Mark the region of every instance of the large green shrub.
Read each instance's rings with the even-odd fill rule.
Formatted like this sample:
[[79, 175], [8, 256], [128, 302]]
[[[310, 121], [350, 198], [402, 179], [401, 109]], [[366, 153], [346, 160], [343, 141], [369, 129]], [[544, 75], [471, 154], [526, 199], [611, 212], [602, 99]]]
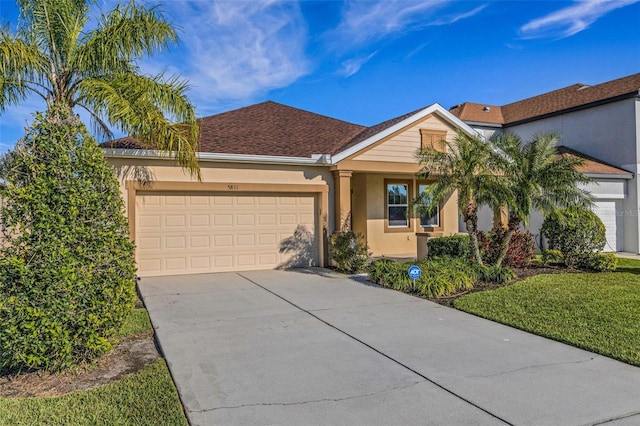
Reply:
[[363, 271], [369, 262], [369, 248], [361, 235], [349, 230], [334, 232], [329, 239], [329, 250], [331, 258], [336, 264], [336, 269], [341, 272], [348, 273], [357, 273]]
[[128, 228], [118, 184], [100, 149], [76, 116], [62, 110], [53, 109], [45, 115], [38, 113], [32, 126], [4, 161], [3, 174], [8, 186], [2, 192], [5, 204], [0, 213], [8, 232], [6, 244], [0, 248], [0, 370], [24, 370], [34, 369], [57, 370], [91, 359], [110, 350], [115, 334], [131, 311], [135, 298], [135, 278], [134, 247], [128, 237]]
[[578, 262], [580, 258], [587, 254], [602, 250], [606, 242], [606, 230], [604, 225], [598, 216], [590, 210], [572, 208], [574, 209], [562, 209], [547, 216], [544, 221], [541, 230], [543, 234], [548, 240], [550, 248], [558, 250], [563, 254], [565, 263], [569, 266], [575, 266]]
[[440, 257], [462, 258], [466, 259], [470, 258], [469, 241], [469, 234], [461, 234], [457, 235], [434, 238], [429, 239], [427, 243], [427, 254], [429, 258]]

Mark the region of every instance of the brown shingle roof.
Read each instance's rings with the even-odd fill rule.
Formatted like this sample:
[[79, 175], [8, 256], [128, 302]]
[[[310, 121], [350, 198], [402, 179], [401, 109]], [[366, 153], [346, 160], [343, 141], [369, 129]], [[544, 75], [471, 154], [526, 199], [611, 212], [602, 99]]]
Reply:
[[563, 157], [576, 157], [581, 158], [584, 162], [582, 166], [578, 167], [579, 171], [586, 174], [593, 174], [622, 175], [620, 176], [627, 175], [631, 177], [632, 173], [596, 159], [578, 151], [572, 149], [565, 146], [558, 146], [557, 149], [558, 154]]
[[450, 109], [452, 114], [464, 121], [472, 121], [486, 123], [504, 124], [504, 121], [502, 111], [500, 106], [473, 103], [469, 102], [467, 102], [455, 106]]
[[[300, 157], [308, 158], [313, 154], [332, 154], [336, 152], [356, 135], [363, 131], [366, 127], [354, 124], [273, 102], [269, 101], [199, 119], [201, 127], [199, 152], [253, 155]], [[134, 138], [127, 137], [105, 143], [101, 146], [112, 148], [136, 149], [141, 147]]]
[[[581, 84], [577, 84], [499, 107], [491, 107], [490, 115], [481, 109], [486, 105], [470, 103], [466, 103], [452, 107], [451, 112], [462, 120], [510, 125], [524, 121], [608, 101], [619, 97], [637, 94], [640, 89], [640, 73], [592, 86]], [[499, 114], [503, 115], [501, 120]]]

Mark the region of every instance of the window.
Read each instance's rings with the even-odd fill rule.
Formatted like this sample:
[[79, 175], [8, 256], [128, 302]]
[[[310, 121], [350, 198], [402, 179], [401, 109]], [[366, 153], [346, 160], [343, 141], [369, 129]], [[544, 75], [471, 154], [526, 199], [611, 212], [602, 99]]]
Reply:
[[[422, 214], [420, 217], [420, 226], [424, 228], [429, 227], [439, 227], [439, 208], [430, 214]], [[419, 195], [429, 186], [426, 184], [420, 184], [419, 187]], [[426, 204], [426, 199], [425, 202]]]
[[443, 152], [446, 150], [446, 146], [444, 142], [446, 138], [446, 131], [441, 131], [425, 129], [420, 129], [421, 141], [421, 145], [423, 149], [428, 148], [432, 148], [439, 152]]
[[405, 228], [409, 227], [408, 206], [408, 184], [389, 183], [387, 186], [387, 210], [388, 228]]

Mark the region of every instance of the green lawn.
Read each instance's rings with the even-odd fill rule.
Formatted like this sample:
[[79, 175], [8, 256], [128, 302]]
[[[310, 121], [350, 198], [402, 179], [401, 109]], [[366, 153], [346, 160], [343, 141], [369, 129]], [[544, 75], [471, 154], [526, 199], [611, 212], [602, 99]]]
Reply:
[[[63, 396], [50, 398], [0, 398], [0, 425], [131, 425], [187, 425], [177, 393], [164, 360], [160, 358], [137, 373], [107, 385], [86, 391], [73, 392]], [[122, 329], [119, 337], [124, 337], [152, 331], [146, 309], [136, 309]]]
[[610, 273], [539, 275], [505, 287], [490, 291], [478, 292], [461, 297], [454, 302], [455, 307], [470, 313], [570, 344], [632, 364], [640, 366], [640, 260], [619, 259], [618, 271]]

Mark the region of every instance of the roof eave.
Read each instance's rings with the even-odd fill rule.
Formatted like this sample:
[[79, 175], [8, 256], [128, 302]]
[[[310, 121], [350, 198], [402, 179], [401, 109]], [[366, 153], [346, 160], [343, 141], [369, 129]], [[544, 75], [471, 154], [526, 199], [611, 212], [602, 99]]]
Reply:
[[628, 180], [633, 179], [633, 173], [593, 173], [585, 172], [587, 173], [583, 173], [588, 177], [595, 179], [623, 179]]
[[[253, 155], [219, 153], [197, 152], [197, 157], [200, 162], [221, 162], [263, 164], [298, 165], [315, 166], [327, 166], [331, 164], [331, 156], [327, 154], [314, 154], [310, 157], [297, 157], [275, 156]], [[155, 150], [133, 149], [124, 149], [104, 148], [103, 150], [105, 157], [117, 158], [140, 159], [165, 160], [175, 161], [167, 152]]]
[[503, 127], [503, 123], [487, 122], [482, 122], [478, 121], [466, 120], [461, 120], [470, 126], [476, 126], [489, 127], [498, 129]]

